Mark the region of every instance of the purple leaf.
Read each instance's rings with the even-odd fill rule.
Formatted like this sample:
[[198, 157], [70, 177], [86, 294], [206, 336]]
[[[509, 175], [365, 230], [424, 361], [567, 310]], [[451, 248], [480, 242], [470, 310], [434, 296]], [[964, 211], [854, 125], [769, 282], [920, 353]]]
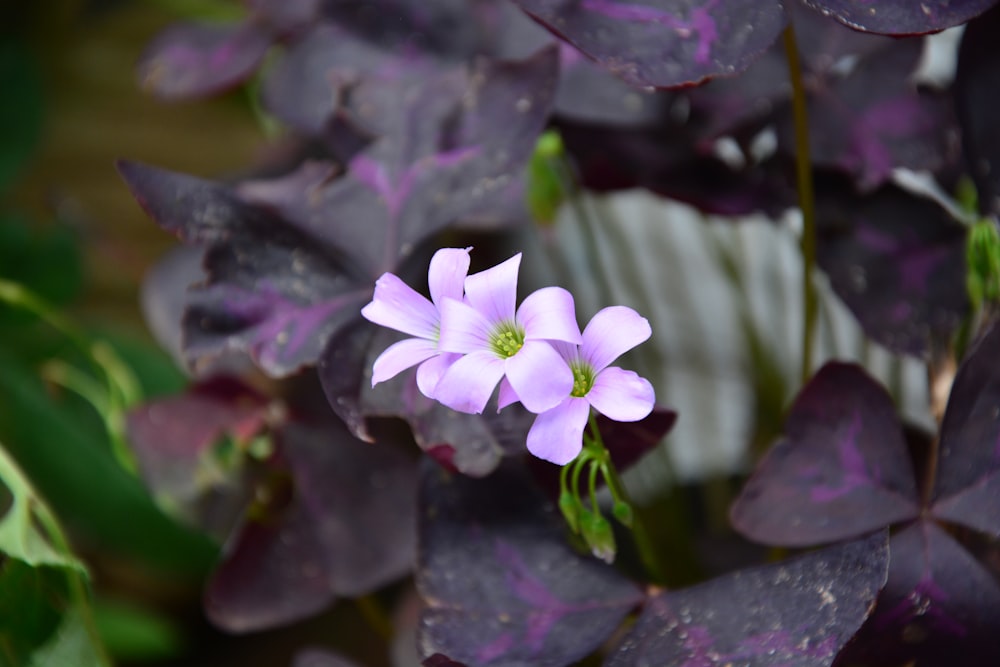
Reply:
[[968, 168], [977, 186], [981, 211], [1000, 216], [1000, 128], [992, 111], [998, 107], [997, 93], [1000, 89], [1000, 42], [996, 38], [1000, 30], [1000, 8], [996, 8], [968, 24], [959, 51], [954, 90]]
[[322, 0], [245, 0], [245, 3], [258, 20], [265, 22], [278, 34], [283, 35], [294, 32], [309, 24], [316, 18], [322, 5]]
[[329, 605], [336, 595], [355, 596], [367, 594], [405, 574], [413, 565], [415, 533], [414, 524], [415, 467], [412, 459], [389, 443], [365, 443], [352, 437], [336, 419], [322, 418], [289, 422], [276, 435], [280, 452], [286, 462], [291, 488], [282, 494], [281, 474], [274, 477], [279, 483], [264, 488], [257, 498], [276, 499], [270, 504], [251, 507], [243, 527], [234, 537], [206, 592], [206, 607], [212, 620], [228, 630], [249, 631], [286, 623], [308, 616]]
[[1000, 664], [1000, 643], [996, 640], [1000, 614], [1000, 589], [994, 577], [951, 537], [932, 521], [920, 521], [895, 534], [890, 542], [891, 558], [888, 581], [878, 600], [874, 613], [839, 659], [837, 665], [875, 664], [882, 665], [908, 664], [920, 667], [955, 664], [972, 667], [984, 667]]
[[801, 0], [807, 5], [857, 30], [893, 35], [908, 35], [935, 32], [964, 23], [994, 5], [997, 0], [927, 0], [917, 3], [907, 0]]
[[875, 599], [886, 580], [889, 556], [887, 534], [883, 531], [867, 538], [806, 555], [795, 559], [759, 568], [739, 571], [684, 590], [663, 593], [651, 598], [635, 626], [605, 663], [606, 667], [627, 667], [656, 664], [695, 667], [730, 664], [751, 667], [826, 667], [869, 615]]
[[205, 97], [235, 87], [249, 78], [256, 69], [273, 41], [273, 35], [267, 30], [251, 20], [242, 23], [224, 24], [178, 24], [160, 34], [149, 46], [138, 64], [138, 76], [141, 87], [164, 99], [177, 100]]
[[731, 75], [743, 70], [770, 45], [785, 26], [786, 16], [780, 3], [755, 0], [645, 0], [641, 2], [627, 2], [615, 0], [514, 0], [527, 13], [605, 68], [636, 86], [670, 87], [691, 84], [719, 75]]
[[[809, 98], [810, 152], [814, 165], [839, 169], [852, 174], [860, 189], [872, 190], [886, 181], [895, 167], [935, 171], [957, 162], [953, 113], [949, 99], [926, 92], [918, 92], [910, 77], [922, 53], [922, 40], [889, 40], [858, 62], [849, 75], [811, 86]], [[780, 119], [779, 140], [787, 154], [794, 155], [796, 148], [790, 108]]]
[[457, 662], [440, 653], [436, 653], [423, 660], [422, 663], [423, 667], [467, 667], [463, 663]]
[[901, 427], [889, 395], [857, 365], [830, 363], [823, 367], [802, 391], [790, 410], [783, 438], [769, 451], [731, 509], [733, 526], [746, 537], [763, 543], [789, 546], [806, 546], [854, 537], [898, 521], [914, 518], [919, 512], [916, 484]]
[[932, 498], [932, 513], [937, 517], [967, 526], [1000, 538], [1000, 326], [993, 325], [973, 349], [959, 370], [953, 383], [941, 430], [939, 459]]
[[423, 655], [444, 654], [456, 661], [472, 665], [566, 665], [584, 657], [600, 645], [643, 596], [636, 586], [602, 563], [574, 552], [565, 541], [564, 529], [551, 504], [546, 503], [522, 472], [504, 468], [485, 479], [475, 480], [453, 475], [428, 461], [424, 464], [421, 494], [420, 551], [417, 585], [428, 606], [422, 614], [419, 641]]
[[373, 278], [354, 272], [336, 251], [308, 230], [295, 227], [264, 208], [240, 200], [228, 189], [215, 183], [134, 163], [120, 163], [119, 170], [142, 207], [163, 227], [188, 242], [209, 244], [205, 260], [208, 277], [207, 284], [191, 289], [184, 319], [185, 353], [192, 366], [210, 364], [216, 358], [232, 351], [246, 350], [263, 370], [274, 376], [286, 375], [316, 360], [330, 335], [343, 323], [357, 317], [360, 307], [370, 298]]
[[244, 475], [242, 455], [227, 464], [212, 449], [227, 437], [239, 450], [245, 448], [253, 437], [267, 429], [273, 409], [269, 399], [234, 378], [216, 378], [196, 385], [183, 394], [149, 402], [131, 411], [127, 417], [126, 426], [128, 438], [136, 457], [141, 476], [157, 499], [210, 534], [217, 535], [229, 530], [245, 502], [247, 480]]
[[955, 221], [936, 203], [910, 194], [894, 186], [886, 186], [863, 198], [840, 185], [819, 188], [817, 207], [818, 229], [818, 262], [829, 276], [834, 290], [842, 298], [871, 338], [896, 352], [925, 358], [936, 341], [948, 340], [969, 310], [965, 282], [965, 248], [966, 228]]

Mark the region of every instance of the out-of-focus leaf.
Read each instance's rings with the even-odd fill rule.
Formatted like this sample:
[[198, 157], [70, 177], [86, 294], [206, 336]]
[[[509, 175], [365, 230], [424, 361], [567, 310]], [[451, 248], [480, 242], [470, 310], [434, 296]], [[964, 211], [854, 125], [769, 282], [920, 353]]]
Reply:
[[292, 667], [357, 667], [356, 663], [335, 653], [319, 649], [308, 649], [298, 653], [295, 658]]
[[933, 201], [917, 197], [893, 185], [884, 187], [869, 195], [859, 197], [847, 186], [831, 182], [819, 188], [817, 200], [818, 243], [817, 260], [830, 278], [833, 288], [855, 315], [868, 335], [895, 352], [926, 358], [934, 345], [950, 339], [968, 311], [968, 298], [966, 290], [965, 244], [967, 229]]
[[803, 0], [806, 4], [827, 16], [835, 18], [853, 29], [891, 35], [908, 35], [935, 32], [964, 23], [995, 4], [997, 0], [933, 0], [917, 3], [906, 0]]
[[900, 521], [915, 518], [919, 512], [918, 492], [901, 425], [889, 395], [856, 365], [829, 363], [820, 370], [798, 396], [789, 413], [783, 436], [766, 455], [730, 510], [734, 528], [750, 538], [767, 544], [806, 546], [851, 538]]
[[970, 23], [966, 28], [959, 51], [955, 77], [954, 94], [961, 126], [967, 166], [977, 187], [979, 204], [982, 212], [1000, 216], [1000, 128], [990, 110], [997, 108], [1000, 88], [1000, 40], [995, 39], [1000, 30], [1000, 8], [995, 8]]
[[946, 532], [930, 521], [919, 521], [894, 535], [890, 542], [892, 561], [887, 584], [879, 598], [874, 613], [836, 664], [844, 667], [857, 664], [906, 664], [924, 667], [958, 663], [972, 667], [985, 667], [1000, 664], [1000, 644], [997, 640], [997, 621], [1000, 617], [1000, 589], [995, 578]]
[[12, 40], [6, 39], [0, 42], [0, 90], [4, 90], [4, 102], [0, 107], [0, 160], [0, 194], [5, 191], [33, 152], [41, 136], [44, 118], [44, 106], [42, 77], [33, 55], [23, 46]]
[[94, 643], [94, 639], [88, 632], [79, 611], [71, 611], [65, 615], [57, 631], [50, 641], [33, 654], [31, 660], [25, 667], [107, 667], [108, 663], [103, 653]]
[[889, 555], [887, 534], [883, 530], [870, 537], [761, 568], [739, 571], [688, 589], [660, 593], [649, 600], [639, 620], [605, 663], [607, 667], [637, 667], [641, 665], [715, 665], [736, 664], [748, 667], [827, 667], [868, 617], [878, 593], [886, 581]]
[[95, 623], [103, 644], [109, 655], [118, 660], [125, 661], [149, 661], [168, 658], [175, 655], [181, 650], [183, 642], [175, 626], [165, 618], [149, 609], [125, 603], [99, 599], [95, 600], [93, 612]]
[[366, 443], [352, 437], [338, 421], [327, 416], [290, 421], [274, 433], [279, 457], [286, 467], [257, 486], [256, 502], [252, 504], [243, 523], [232, 537], [206, 591], [205, 606], [211, 620], [230, 631], [245, 632], [287, 623], [309, 616], [329, 605], [337, 595], [354, 596], [367, 594], [410, 571], [414, 559], [416, 479], [414, 461], [389, 443]]
[[179, 100], [203, 97], [235, 87], [250, 77], [262, 59], [273, 40], [272, 34], [262, 26], [247, 21], [238, 23], [198, 24], [178, 24], [160, 34], [149, 46], [138, 64], [138, 77], [140, 86], [166, 100]]
[[180, 527], [157, 509], [139, 482], [124, 471], [114, 460], [104, 439], [106, 435], [97, 420], [84, 413], [75, 412], [56, 402], [40, 380], [36, 371], [6, 350], [0, 350], [0, 392], [4, 397], [4, 410], [0, 411], [0, 434], [10, 453], [61, 519], [108, 550], [130, 555], [149, 565], [180, 576], [196, 576], [205, 572], [215, 551], [208, 540]]
[[439, 652], [459, 662], [474, 665], [510, 666], [532, 664], [567, 665], [589, 654], [608, 637], [628, 611], [642, 599], [641, 591], [606, 564], [574, 552], [568, 545], [554, 507], [543, 499], [522, 471], [502, 468], [486, 479], [476, 480], [453, 474], [426, 460], [422, 471], [419, 566], [416, 583], [427, 606], [421, 616], [418, 639], [421, 652], [427, 657]]
[[715, 76], [735, 74], [743, 70], [771, 44], [785, 25], [787, 20], [781, 3], [756, 0], [732, 0], [724, 4], [714, 0], [648, 0], [644, 3], [627, 3], [610, 0], [514, 0], [527, 13], [605, 68], [636, 86], [669, 87], [696, 83]]
[[55, 634], [63, 615], [69, 606], [66, 573], [61, 567], [43, 566], [33, 566], [21, 560], [0, 554], [0, 664], [4, 667], [17, 667], [28, 663], [29, 656]]

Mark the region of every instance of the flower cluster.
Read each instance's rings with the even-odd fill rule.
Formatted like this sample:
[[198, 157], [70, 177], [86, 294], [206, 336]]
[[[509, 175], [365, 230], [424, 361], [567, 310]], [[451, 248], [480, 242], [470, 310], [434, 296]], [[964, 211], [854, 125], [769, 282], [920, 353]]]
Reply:
[[372, 384], [380, 383], [417, 364], [417, 383], [421, 393], [453, 409], [468, 413], [482, 413], [497, 387], [499, 410], [518, 401], [537, 417], [527, 436], [527, 447], [533, 455], [563, 466], [579, 454], [591, 408], [617, 421], [637, 421], [651, 413], [655, 398], [651, 384], [633, 372], [609, 366], [618, 356], [651, 337], [649, 322], [629, 307], [607, 307], [596, 314], [581, 334], [571, 293], [559, 287], [541, 288], [516, 305], [516, 291], [521, 254], [481, 272], [469, 275], [469, 249], [439, 249], [430, 262], [428, 277], [430, 301], [389, 272], [377, 279], [373, 300], [360, 311], [368, 321], [414, 336], [389, 346], [374, 362]]

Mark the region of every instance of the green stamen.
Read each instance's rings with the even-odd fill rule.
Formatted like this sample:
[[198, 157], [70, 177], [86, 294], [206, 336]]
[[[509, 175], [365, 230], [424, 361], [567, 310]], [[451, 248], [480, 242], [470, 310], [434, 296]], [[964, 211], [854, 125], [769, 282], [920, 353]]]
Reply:
[[590, 366], [583, 361], [577, 360], [570, 364], [574, 380], [573, 388], [571, 394], [572, 397], [581, 398], [587, 395], [593, 386], [595, 378], [595, 374]]
[[524, 343], [524, 330], [513, 323], [506, 323], [499, 326], [490, 339], [490, 343], [493, 350], [498, 356], [508, 358], [513, 356], [520, 350]]

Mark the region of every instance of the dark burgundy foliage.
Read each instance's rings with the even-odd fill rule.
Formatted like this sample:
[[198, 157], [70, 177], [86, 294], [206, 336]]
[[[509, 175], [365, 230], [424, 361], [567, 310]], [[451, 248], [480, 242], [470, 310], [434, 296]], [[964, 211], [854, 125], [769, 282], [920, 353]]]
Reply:
[[1000, 644], [995, 640], [1000, 627], [1000, 586], [967, 549], [944, 532], [937, 521], [958, 523], [994, 536], [998, 535], [997, 447], [1000, 409], [1000, 325], [986, 331], [959, 369], [945, 413], [936, 465], [927, 471], [935, 479], [928, 498], [918, 496], [918, 480], [904, 478], [914, 467], [903, 443], [902, 428], [892, 414], [888, 395], [855, 365], [827, 364], [803, 391], [790, 413], [785, 437], [763, 461], [732, 509], [733, 525], [746, 536], [764, 543], [797, 546], [828, 542], [901, 522], [907, 526], [893, 538], [889, 583], [873, 617], [852, 649], [864, 660], [873, 655], [928, 665], [940, 664], [942, 658], [961, 650], [964, 664], [996, 664], [1000, 657]]
[[805, 4], [858, 30], [894, 35], [908, 35], [930, 33], [961, 24], [976, 16], [996, 4], [997, 0], [927, 0], [916, 4], [908, 0], [801, 0]]
[[784, 435], [768, 453], [742, 491], [731, 512], [732, 523], [739, 532], [771, 545], [804, 546], [852, 538], [892, 523], [913, 518], [919, 513], [917, 488], [901, 426], [890, 397], [857, 366], [849, 364], [826, 364], [801, 392], [789, 412]]
[[[253, 437], [265, 432], [276, 415], [275, 405], [265, 396], [237, 380], [221, 377], [194, 384], [187, 393], [146, 403], [128, 414], [126, 425], [129, 441], [136, 456], [139, 472], [155, 497], [177, 513], [212, 535], [225, 535], [245, 503], [248, 481], [245, 468], [246, 448]], [[227, 443], [236, 451], [227, 453], [220, 448]]]
[[629, 3], [612, 0], [514, 0], [534, 18], [614, 74], [637, 86], [670, 87], [695, 83], [714, 76], [735, 74], [743, 70], [773, 42], [785, 25], [786, 17], [780, 2], [762, 2], [758, 0], [647, 0], [643, 3]]
[[978, 189], [980, 210], [987, 214], [1000, 215], [1000, 124], [995, 122], [1000, 86], [1000, 42], [995, 38], [1000, 32], [1000, 8], [995, 8], [969, 24], [964, 34], [959, 53], [954, 90], [958, 113], [961, 121], [968, 169]]
[[643, 599], [640, 590], [613, 569], [592, 558], [575, 553], [566, 542], [564, 525], [552, 504], [546, 502], [523, 471], [503, 467], [488, 478], [477, 480], [455, 475], [426, 460], [422, 471], [418, 587], [427, 605], [420, 621], [419, 646], [425, 656], [441, 653], [457, 661], [473, 665], [567, 665], [589, 654], [611, 634], [626, 614]]
[[138, 75], [141, 86], [161, 98], [169, 100], [178, 100], [212, 95], [233, 88], [248, 79], [257, 68], [272, 43], [272, 34], [263, 27], [250, 22], [234, 24], [179, 24], [161, 34], [149, 47], [138, 65]]
[[212, 621], [228, 630], [246, 632], [295, 621], [327, 607], [337, 595], [352, 596], [364, 595], [408, 573], [414, 560], [416, 476], [414, 460], [388, 443], [365, 443], [352, 437], [337, 420], [326, 417], [289, 420], [275, 435], [278, 454], [271, 477], [258, 487], [255, 500], [240, 527], [227, 545], [222, 560], [207, 586], [205, 606]]
[[875, 599], [886, 580], [889, 555], [887, 532], [881, 531], [870, 537], [766, 567], [739, 571], [687, 589], [660, 593], [649, 600], [637, 623], [604, 664], [608, 667], [638, 667], [642, 665], [744, 665], [748, 667], [818, 667], [830, 665], [834, 657], [868, 617]]
[[969, 307], [965, 284], [965, 248], [967, 229], [933, 201], [912, 195], [895, 186], [886, 186], [867, 196], [861, 196], [835, 183], [819, 188], [817, 196], [818, 262], [829, 276], [834, 289], [855, 315], [870, 337], [896, 352], [926, 358], [935, 347], [947, 342], [965, 317]]
[[353, 319], [370, 296], [376, 278], [386, 271], [395, 271], [420, 242], [454, 221], [491, 207], [526, 162], [551, 105], [557, 62], [555, 50], [547, 50], [522, 63], [487, 64], [472, 72], [456, 71], [420, 86], [377, 92], [391, 97], [394, 117], [371, 147], [353, 158], [343, 176], [331, 165], [307, 163], [291, 175], [271, 181], [245, 183], [236, 190], [199, 179], [133, 163], [122, 163], [119, 169], [139, 202], [160, 225], [188, 242], [209, 244], [206, 257], [207, 285], [191, 291], [185, 319], [186, 352], [192, 364], [205, 363], [231, 349], [247, 350], [263, 371], [280, 377], [316, 361], [332, 333]]
[[435, 653], [421, 662], [424, 667], [467, 667], [462, 663], [457, 662], [440, 653]]
[[891, 563], [888, 582], [880, 597], [876, 613], [838, 660], [836, 665], [875, 664], [905, 664], [917, 657], [920, 665], [960, 664], [971, 667], [985, 667], [996, 664], [1000, 654], [997, 637], [1000, 614], [1000, 589], [995, 578], [945, 531], [932, 522], [917, 522], [900, 531], [890, 541]]

